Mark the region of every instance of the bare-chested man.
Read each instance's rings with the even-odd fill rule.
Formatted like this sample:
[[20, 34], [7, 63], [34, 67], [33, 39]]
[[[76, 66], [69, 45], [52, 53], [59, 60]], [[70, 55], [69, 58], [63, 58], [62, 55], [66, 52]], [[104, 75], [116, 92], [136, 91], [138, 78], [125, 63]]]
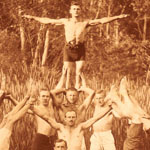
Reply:
[[[31, 150], [53, 150], [54, 145], [53, 140], [53, 136], [55, 132], [55, 130], [45, 121], [39, 117], [35, 115], [37, 124], [37, 132], [34, 139]], [[52, 105], [52, 101], [50, 101], [50, 94], [49, 90], [45, 88], [40, 90], [38, 100], [39, 98], [39, 105], [34, 105], [33, 110], [41, 112], [46, 115], [53, 118], [55, 117], [54, 114], [54, 110]], [[15, 104], [19, 103], [11, 96], [7, 96], [7, 98], [11, 99], [14, 104]], [[30, 109], [28, 112], [34, 115], [34, 114]]]
[[[66, 90], [64, 89], [55, 89], [51, 91], [52, 98], [55, 106], [56, 106], [58, 111], [59, 111], [60, 122], [63, 122], [65, 117], [65, 113], [69, 108], [69, 110], [72, 109], [76, 110], [78, 117], [77, 122], [81, 122], [85, 120], [85, 118], [86, 112], [95, 94], [95, 91], [87, 87], [81, 87], [78, 91], [74, 88], [70, 88]], [[81, 92], [81, 91], [86, 93], [87, 94], [89, 95], [87, 97], [80, 106], [79, 102], [79, 92]], [[58, 98], [58, 94], [60, 94], [61, 93], [65, 93], [65, 99]], [[65, 101], [67, 102], [64, 102]]]
[[[27, 96], [20, 102], [19, 102], [15, 108], [13, 108], [13, 110], [6, 115], [4, 117], [1, 123], [0, 124], [0, 150], [9, 150], [10, 140], [10, 139], [12, 132], [15, 121], [16, 122], [21, 118], [23, 117], [30, 107], [31, 106], [32, 106], [34, 101], [36, 100], [31, 98]], [[5, 95], [4, 93], [3, 91], [3, 95]], [[2, 100], [1, 97], [0, 99]]]
[[81, 150], [83, 137], [84, 131], [86, 129], [89, 127], [98, 120], [102, 118], [105, 115], [111, 110], [111, 107], [106, 107], [101, 113], [96, 115], [95, 117], [91, 118], [88, 120], [84, 122], [80, 123], [76, 123], [77, 117], [77, 113], [73, 110], [68, 110], [65, 115], [65, 124], [59, 123], [55, 121], [55, 119], [48, 117], [39, 112], [34, 112], [39, 114], [36, 115], [38, 115], [49, 122], [52, 126], [52, 127], [56, 129], [58, 134], [58, 138], [65, 140], [67, 142], [68, 150]]
[[[35, 20], [45, 24], [64, 25], [65, 30], [66, 44], [64, 51], [64, 60], [63, 58], [64, 64], [63, 69], [62, 76], [60, 80], [64, 78], [64, 76], [67, 76], [66, 82], [66, 88], [70, 87], [69, 86], [70, 77], [72, 68], [73, 68], [74, 62], [76, 65], [76, 81], [75, 88], [77, 89], [80, 87], [81, 83], [81, 79], [84, 79], [82, 70], [85, 60], [85, 32], [87, 27], [96, 25], [101, 24], [107, 23], [117, 19], [121, 19], [122, 18], [127, 17], [127, 15], [122, 15], [111, 17], [107, 17], [100, 19], [89, 20], [85, 20], [81, 18], [81, 9], [80, 5], [76, 2], [72, 2], [71, 5], [70, 10], [71, 18], [56, 19], [44, 18], [43, 18], [27, 15], [22, 16], [31, 19], [35, 19]], [[67, 69], [67, 74], [65, 73], [66, 71]], [[59, 82], [58, 85], [59, 87]]]
[[[117, 149], [115, 147], [114, 139], [112, 134], [111, 131], [113, 123], [114, 116], [112, 112], [112, 111], [106, 115], [101, 119], [94, 123], [92, 129], [93, 133], [90, 140], [91, 143], [90, 150], [113, 150]], [[93, 102], [94, 106], [94, 112], [93, 116], [95, 116], [105, 109], [105, 107], [108, 107], [104, 100], [105, 96], [105, 92], [104, 90], [100, 90], [96, 92], [95, 97]]]
[[118, 117], [121, 118], [126, 118], [130, 120], [130, 124], [127, 133], [127, 137], [124, 143], [123, 150], [141, 150], [141, 143], [143, 128], [148, 130], [149, 128], [150, 130], [150, 122], [149, 117], [150, 117], [140, 106], [137, 101], [129, 97], [128, 93], [127, 92], [126, 86], [127, 82], [125, 77], [121, 80], [119, 92], [122, 97], [121, 99], [119, 95], [118, 96], [117, 89], [113, 86], [111, 89], [110, 93], [107, 95], [105, 100], [111, 99], [112, 103], [112, 107], [115, 111]]
[[[81, 87], [78, 91], [74, 88], [70, 88], [66, 90], [64, 89], [55, 89], [51, 91], [52, 99], [53, 97], [54, 104], [56, 107], [59, 113], [59, 116], [60, 122], [64, 122], [65, 114], [66, 111], [70, 109], [72, 109], [76, 110], [78, 116], [77, 121], [79, 123], [84, 121], [85, 119], [86, 113], [89, 106], [95, 94], [95, 93], [92, 89], [85, 87]], [[85, 99], [81, 105], [79, 105], [79, 91], [81, 92], [82, 91], [88, 94], [87, 98]], [[58, 98], [58, 94], [63, 93], [61, 92], [65, 92], [66, 94], [66, 102], [64, 102], [64, 99]], [[85, 150], [86, 148], [85, 142], [83, 137], [82, 150]]]
[[[54, 143], [50, 143], [50, 141], [54, 133], [54, 129], [52, 129], [52, 127], [45, 121], [39, 117], [35, 115], [37, 123], [37, 133], [36, 133], [32, 147], [32, 150], [53, 150], [54, 145], [52, 144]], [[39, 105], [35, 106], [34, 106], [33, 110], [35, 110], [41, 112], [46, 115], [53, 118], [55, 117], [54, 114], [54, 110], [52, 104], [52, 102], [50, 100], [50, 91], [49, 93], [48, 89], [41, 89], [39, 95]]]

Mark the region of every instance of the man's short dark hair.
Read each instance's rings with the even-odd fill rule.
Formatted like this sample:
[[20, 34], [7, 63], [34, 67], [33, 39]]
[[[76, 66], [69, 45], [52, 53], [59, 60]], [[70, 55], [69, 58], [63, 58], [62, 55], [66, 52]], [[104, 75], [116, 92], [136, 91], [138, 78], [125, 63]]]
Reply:
[[102, 90], [96, 90], [96, 94], [100, 94], [104, 95], [105, 98], [106, 94], [106, 91], [101, 89]]
[[66, 94], [68, 91], [74, 91], [78, 93], [77, 89], [73, 87], [69, 88], [66, 90]]
[[75, 1], [72, 1], [70, 6], [71, 6], [75, 5], [80, 6], [79, 2]]
[[40, 92], [43, 91], [51, 91], [46, 87], [42, 87], [41, 89], [40, 87]]
[[56, 139], [54, 143], [54, 145], [55, 147], [57, 142], [58, 143], [64, 142], [67, 149], [67, 142], [65, 140], [61, 139]]
[[64, 113], [66, 118], [66, 114], [69, 112], [75, 112], [77, 118], [77, 111], [75, 109], [69, 108], [71, 109], [68, 108]]
[[44, 91], [48, 91], [50, 94], [50, 90], [46, 87], [42, 87], [44, 88], [40, 88], [39, 93], [40, 96], [40, 92]]

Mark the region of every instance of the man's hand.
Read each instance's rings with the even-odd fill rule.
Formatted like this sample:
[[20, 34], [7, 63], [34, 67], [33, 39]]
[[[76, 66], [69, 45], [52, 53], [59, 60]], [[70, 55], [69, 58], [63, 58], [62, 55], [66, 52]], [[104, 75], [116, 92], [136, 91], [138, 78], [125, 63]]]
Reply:
[[120, 18], [125, 18], [129, 16], [129, 14], [122, 14], [117, 17], [119, 18], [122, 19]]
[[34, 19], [34, 17], [30, 15], [22, 15], [22, 17], [30, 19]]
[[30, 97], [28, 101], [29, 104], [32, 105], [36, 102], [36, 99], [34, 97]]

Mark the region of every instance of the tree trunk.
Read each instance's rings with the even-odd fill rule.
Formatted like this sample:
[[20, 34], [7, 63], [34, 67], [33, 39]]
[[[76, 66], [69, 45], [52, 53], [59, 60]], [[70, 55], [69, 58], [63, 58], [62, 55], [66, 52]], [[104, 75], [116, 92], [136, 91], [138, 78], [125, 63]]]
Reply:
[[25, 54], [25, 50], [26, 52], [25, 48], [26, 50], [26, 44], [25, 31], [23, 24], [23, 21], [21, 17], [21, 9], [19, 6], [18, 12], [20, 24], [19, 23], [20, 29], [20, 33], [21, 47], [21, 51], [24, 56]]
[[[106, 38], [109, 39], [110, 38], [109, 34], [109, 30], [110, 24], [108, 22], [106, 25]], [[108, 5], [108, 17], [110, 17], [110, 5]]]
[[40, 29], [38, 35], [37, 44], [36, 48], [33, 62], [33, 66], [41, 65], [40, 64], [40, 52], [42, 48], [43, 44], [43, 39], [42, 41], [43, 37], [43, 34], [44, 26], [45, 25], [41, 24]]
[[44, 50], [42, 58], [42, 66], [45, 66], [48, 53], [49, 44], [50, 34], [49, 36], [50, 30], [48, 29], [47, 28], [45, 42], [44, 46]]
[[145, 12], [144, 16], [144, 20], [143, 33], [143, 41], [147, 40], [146, 39], [146, 35], [147, 25], [147, 16]]
[[118, 46], [119, 42], [119, 25], [117, 19], [115, 22], [115, 45]]

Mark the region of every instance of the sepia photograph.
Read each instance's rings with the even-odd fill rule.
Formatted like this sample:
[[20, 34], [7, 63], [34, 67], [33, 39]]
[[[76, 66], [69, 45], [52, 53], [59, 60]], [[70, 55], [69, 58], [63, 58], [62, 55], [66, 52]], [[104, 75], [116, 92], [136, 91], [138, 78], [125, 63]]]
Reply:
[[150, 49], [150, 0], [1, 0], [0, 3], [0, 150], [150, 150]]

